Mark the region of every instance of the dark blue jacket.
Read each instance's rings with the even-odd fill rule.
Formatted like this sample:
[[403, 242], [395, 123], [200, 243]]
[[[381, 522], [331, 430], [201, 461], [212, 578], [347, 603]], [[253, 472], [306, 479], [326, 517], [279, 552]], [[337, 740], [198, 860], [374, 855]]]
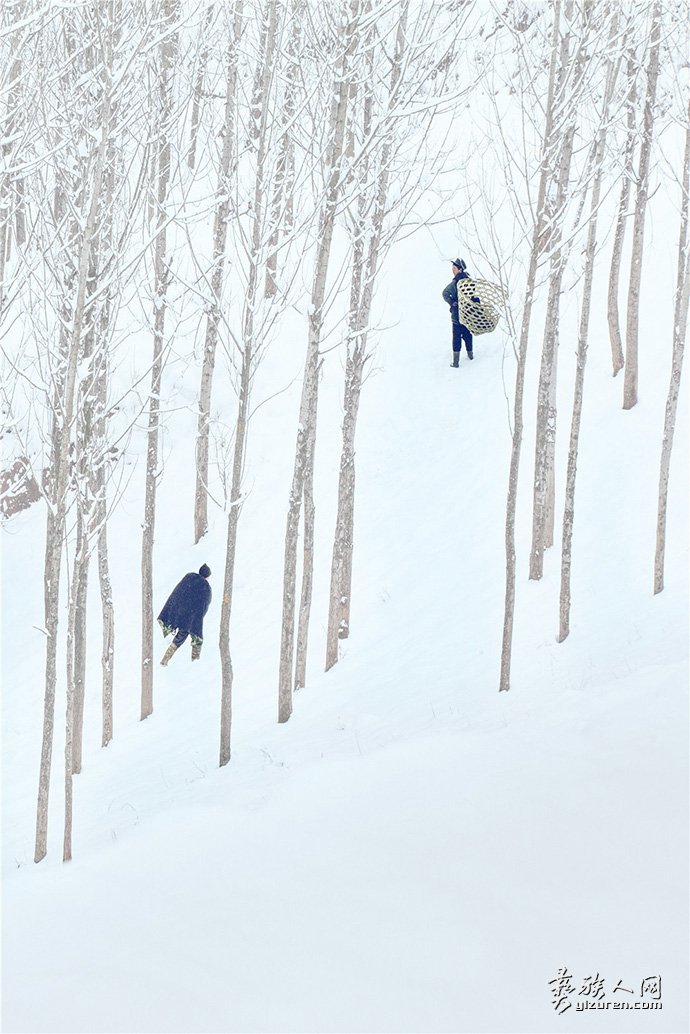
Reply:
[[453, 324], [460, 325], [458, 304], [457, 283], [460, 279], [464, 279], [469, 278], [469, 274], [464, 270], [462, 270], [455, 275], [453, 280], [445, 287], [442, 293], [443, 298], [450, 307], [451, 320]]
[[158, 621], [170, 629], [183, 631], [203, 639], [203, 619], [210, 605], [212, 593], [208, 580], [198, 573], [187, 573], [173, 590], [158, 617]]

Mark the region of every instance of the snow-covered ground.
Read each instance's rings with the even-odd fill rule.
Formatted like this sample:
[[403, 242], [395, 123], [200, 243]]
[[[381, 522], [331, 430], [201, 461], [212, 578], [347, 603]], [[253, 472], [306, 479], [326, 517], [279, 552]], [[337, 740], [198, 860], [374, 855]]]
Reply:
[[[687, 391], [682, 396], [672, 470], [665, 592], [651, 595], [659, 450], [670, 364], [670, 323], [644, 327], [639, 405], [623, 413], [620, 378], [614, 382], [601, 304], [593, 319], [576, 507], [571, 637], [557, 645], [559, 554], [553, 547], [541, 583], [527, 582], [535, 379], [540, 339], [532, 335], [518, 528], [518, 593], [511, 693], [497, 693], [504, 587], [504, 525], [514, 367], [502, 332], [476, 340], [475, 361], [450, 370], [449, 320], [439, 294], [450, 272], [425, 234], [397, 247], [384, 273], [378, 314], [388, 324], [363, 396], [358, 439], [357, 518], [352, 630], [336, 668], [323, 674], [327, 593], [337, 479], [342, 365], [336, 350], [327, 356], [322, 387], [317, 479], [317, 561], [308, 682], [287, 725], [276, 724], [283, 537], [306, 330], [298, 318], [272, 349], [257, 384], [256, 399], [269, 398], [252, 423], [233, 615], [234, 711], [232, 762], [217, 768], [220, 666], [217, 645], [226, 519], [215, 509], [208, 538], [196, 548], [192, 543], [194, 399], [199, 373], [171, 367], [165, 384], [176, 411], [167, 419], [154, 574], [160, 604], [183, 573], [208, 562], [214, 594], [201, 661], [192, 667], [186, 646], [166, 670], [156, 665], [153, 716], [139, 723], [139, 584], [142, 456], [131, 454], [132, 481], [111, 525], [116, 613], [116, 739], [100, 749], [98, 601], [94, 584], [83, 774], [75, 779], [74, 861], [61, 864], [62, 742], [55, 741], [49, 855], [38, 867], [32, 860], [43, 699], [42, 560], [45, 512], [39, 504], [3, 526], [3, 1023], [7, 1032], [387, 1032], [688, 1031], [688, 778]], [[560, 365], [560, 472], [569, 424], [576, 312], [567, 297]], [[675, 259], [658, 226], [654, 275], [669, 285]], [[564, 967], [571, 976], [570, 1009], [556, 1012], [550, 983]], [[588, 977], [601, 980], [609, 1010], [584, 1010]], [[216, 405], [232, 418], [233, 402], [219, 375]], [[647, 1010], [654, 989], [642, 981], [660, 975], [662, 1009]]]

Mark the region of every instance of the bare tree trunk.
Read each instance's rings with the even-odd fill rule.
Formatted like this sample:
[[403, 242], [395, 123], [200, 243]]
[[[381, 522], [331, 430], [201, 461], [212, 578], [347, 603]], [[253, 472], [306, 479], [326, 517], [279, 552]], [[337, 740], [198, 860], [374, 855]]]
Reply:
[[[303, 513], [304, 528], [303, 547], [303, 577], [299, 611], [298, 627], [296, 644], [294, 690], [303, 688], [306, 682], [306, 665], [308, 642], [309, 620], [312, 599], [314, 554], [315, 516], [315, 507], [313, 491], [315, 448], [315, 426], [313, 426], [307, 456], [307, 464], [304, 482], [303, 499], [304, 506]], [[315, 425], [316, 412], [313, 416]]]
[[[0, 198], [0, 316], [2, 315], [4, 307], [5, 291], [5, 281], [7, 260], [9, 212], [2, 198]], [[0, 186], [0, 192], [4, 188]]]
[[[106, 463], [107, 459], [106, 418], [108, 367], [107, 341], [105, 337], [109, 323], [110, 304], [107, 299], [100, 319], [99, 350], [94, 360], [97, 366], [94, 376], [95, 397], [92, 442], [89, 452], [89, 464], [88, 479], [90, 494], [89, 524], [88, 529], [89, 543], [85, 543], [84, 548], [90, 555], [91, 547], [90, 542], [95, 534], [97, 541], [97, 557], [101, 605], [102, 641], [101, 663], [102, 671], [102, 746], [107, 746], [113, 734], [114, 611], [110, 578], [107, 533], [107, 515]], [[80, 589], [77, 599], [77, 628], [83, 640], [82, 646], [75, 643], [75, 699], [74, 770], [77, 774], [81, 769], [84, 689], [86, 609], [87, 582], [89, 554], [83, 563], [84, 573], [79, 581]], [[75, 562], [75, 580], [79, 578]], [[81, 552], [77, 543], [77, 555]]]
[[546, 191], [550, 173], [549, 164], [553, 144], [554, 120], [554, 97], [557, 65], [561, 2], [556, 0], [553, 7], [553, 21], [549, 78], [545, 114], [541, 167], [531, 250], [520, 335], [514, 405], [514, 420], [506, 511], [505, 541], [506, 559], [506, 583], [499, 691], [509, 691], [515, 603], [515, 521], [523, 423], [524, 383], [529, 332], [537, 272], [546, 224]]
[[[147, 192], [147, 203], [146, 207], [147, 215], [147, 221], [150, 228], [154, 220], [156, 212], [155, 191], [151, 185], [157, 181], [158, 177], [157, 171], [158, 167], [158, 150], [152, 146], [148, 165], [149, 170], [148, 177], [149, 188]], [[155, 118], [152, 118], [151, 136], [155, 136]]]
[[550, 378], [548, 412], [546, 430], [546, 455], [543, 548], [545, 550], [553, 546], [554, 538], [555, 510], [555, 452], [557, 421], [557, 392], [559, 335], [555, 341], [555, 348]]
[[295, 116], [295, 105], [297, 78], [299, 68], [298, 59], [300, 32], [300, 25], [296, 9], [296, 0], [291, 1], [291, 24], [286, 51], [285, 92], [285, 100], [282, 111], [284, 130], [281, 136], [279, 158], [277, 163], [272, 206], [272, 221], [275, 227], [270, 239], [267, 259], [265, 293], [266, 297], [274, 297], [278, 289], [277, 281], [278, 255], [280, 241], [281, 223], [285, 232], [289, 232], [293, 221], [294, 149], [291, 124]]
[[208, 38], [214, 12], [214, 5], [210, 3], [208, 7], [201, 34], [199, 60], [194, 82], [190, 136], [190, 143], [187, 161], [190, 169], [194, 170], [196, 162], [196, 155], [201, 104], [208, 57]]
[[[47, 853], [48, 808], [54, 725], [57, 655], [58, 610], [60, 573], [64, 527], [64, 508], [59, 511], [48, 510], [45, 567], [45, 628], [47, 636], [46, 653], [44, 712], [37, 807], [36, 836], [34, 862], [40, 862]], [[53, 459], [58, 458], [57, 448], [53, 448]]]
[[102, 747], [107, 746], [113, 737], [113, 695], [115, 631], [113, 602], [109, 568], [106, 517], [106, 504], [104, 499], [98, 510], [99, 531], [98, 544], [98, 564], [102, 614], [102, 653], [101, 660], [103, 681], [102, 688]]
[[[104, 170], [111, 97], [104, 91], [101, 116], [102, 132], [93, 172], [90, 203], [82, 229], [73, 218], [68, 245], [74, 252], [73, 264], [76, 272], [76, 286], [73, 306], [62, 328], [66, 339], [60, 350], [64, 373], [58, 373], [54, 406], [51, 464], [50, 500], [47, 527], [45, 575], [45, 603], [47, 642], [43, 735], [38, 792], [35, 861], [39, 862], [46, 854], [49, 791], [53, 733], [56, 677], [56, 658], [61, 565], [65, 528], [69, 471], [69, 447], [75, 407], [77, 365], [80, 354], [92, 247]], [[65, 833], [65, 856], [70, 854], [69, 833], [71, 826], [71, 794], [66, 792]], [[72, 777], [71, 762], [65, 774], [66, 788]], [[70, 702], [68, 698], [68, 719], [71, 723]], [[58, 210], [62, 207], [58, 188]], [[70, 291], [69, 278], [66, 282], [66, 290]], [[86, 200], [87, 184], [82, 194]]]
[[[102, 646], [101, 657], [102, 679], [102, 747], [107, 746], [113, 737], [113, 693], [115, 630], [114, 609], [110, 575], [107, 528], [106, 448], [106, 414], [109, 359], [107, 349], [103, 349], [97, 377], [96, 413], [94, 431], [97, 444], [96, 454], [97, 458], [96, 467], [92, 474], [92, 493], [94, 501], [94, 520], [97, 531], [97, 553], [102, 622]], [[110, 307], [106, 301], [100, 332], [105, 333], [105, 327], [109, 325]]]
[[23, 178], [16, 178], [14, 183], [15, 199], [15, 234], [18, 246], [23, 246], [26, 242], [25, 192], [25, 184]]
[[[345, 377], [341, 455], [340, 459], [336, 521], [331, 568], [325, 671], [329, 670], [338, 660], [338, 640], [349, 637], [352, 582], [356, 470], [355, 465], [355, 439], [363, 372], [367, 356], [367, 344], [374, 284], [377, 273], [388, 189], [389, 167], [394, 129], [389, 125], [382, 136], [380, 169], [374, 184], [375, 196], [371, 199], [370, 172], [374, 156], [371, 152], [364, 158], [359, 170], [361, 184], [358, 199], [354, 236], [348, 328], [348, 341]], [[405, 2], [400, 9], [389, 89], [389, 104], [393, 102], [401, 77], [409, 5]], [[362, 85], [364, 92], [362, 123], [364, 139], [370, 136], [373, 112], [374, 49], [369, 43], [368, 75]]]
[[242, 25], [243, 1], [237, 0], [235, 5], [233, 37], [229, 43], [223, 133], [223, 144], [217, 191], [218, 199], [214, 216], [213, 245], [213, 270], [211, 280], [211, 298], [207, 321], [200, 391], [196, 451], [196, 480], [194, 522], [196, 544], [208, 531], [208, 502], [209, 428], [211, 397], [226, 264], [226, 247], [230, 206], [230, 169], [234, 146], [235, 109], [237, 74], [237, 53]]
[[[249, 103], [248, 132], [249, 139], [253, 145], [257, 144], [261, 128], [265, 79], [263, 62], [260, 58], [256, 65]], [[269, 27], [268, 2], [261, 0], [256, 11], [259, 27], [258, 54], [264, 56], [266, 52]]]
[[[367, 327], [368, 319], [361, 323], [362, 309], [362, 284], [365, 273], [365, 222], [369, 213], [367, 191], [363, 188], [359, 193], [353, 246], [348, 325], [348, 336], [344, 399], [344, 409], [336, 520], [331, 570], [326, 646], [326, 672], [338, 661], [338, 639], [349, 636], [349, 622], [345, 615], [346, 609], [349, 617], [349, 603], [343, 593], [345, 571], [352, 532], [347, 512], [353, 508], [355, 483], [354, 446], [364, 341], [357, 336], [359, 329]], [[370, 45], [366, 80], [363, 85], [366, 92], [362, 115], [362, 126], [365, 139], [370, 135], [373, 103], [372, 93], [374, 48]], [[370, 166], [369, 156], [363, 162], [362, 182], [366, 184]], [[354, 157], [354, 139], [349, 146]], [[351, 350], [350, 337], [354, 345], [353, 354]], [[359, 386], [356, 380], [359, 365]]]
[[76, 604], [74, 599], [75, 587], [73, 582], [69, 594], [68, 626], [67, 631], [67, 669], [65, 746], [64, 750], [65, 764], [65, 815], [63, 839], [63, 862], [71, 860], [72, 852], [73, 789], [72, 780], [74, 770], [73, 747], [74, 713], [74, 647]]
[[326, 672], [338, 661], [338, 640], [349, 637], [354, 530], [355, 462], [354, 448], [356, 425], [365, 355], [361, 344], [358, 340], [347, 361], [344, 403], [343, 440], [341, 453], [338, 492], [338, 503], [332, 561], [326, 651]]
[[[574, 508], [580, 427], [584, 394], [584, 384], [587, 355], [592, 289], [597, 242], [597, 224], [606, 149], [607, 127], [610, 116], [610, 107], [618, 70], [617, 64], [612, 57], [609, 61], [603, 107], [601, 127], [598, 134], [595, 161], [595, 175], [592, 192], [583, 282], [584, 286], [578, 339], [577, 362], [569, 446], [562, 534], [561, 575], [558, 642], [563, 642], [569, 634], [570, 628], [572, 547], [574, 520]], [[615, 12], [611, 22], [609, 41], [609, 52], [611, 52], [618, 27], [618, 17]]]
[[[94, 451], [93, 422], [94, 391], [93, 360], [97, 319], [92, 305], [97, 287], [100, 240], [96, 238], [92, 244], [87, 286], [83, 341], [80, 360], [83, 364], [90, 360], [90, 372], [81, 382], [78, 394], [78, 408], [76, 424], [75, 461], [77, 520], [77, 539], [73, 564], [72, 588], [69, 601], [72, 640], [70, 648], [74, 650], [74, 660], [68, 680], [68, 692], [73, 698], [72, 762], [74, 775], [81, 772], [86, 664], [87, 604], [90, 551], [91, 526], [94, 517], [91, 490], [91, 469]], [[112, 195], [108, 193], [109, 176], [105, 173], [104, 197], [98, 201], [101, 208], [111, 203]]]
[[[330, 670], [338, 660], [338, 640], [349, 637], [349, 596], [344, 594], [344, 583], [348, 580], [345, 568], [352, 555], [353, 514], [355, 483], [354, 444], [364, 353], [362, 338], [355, 337], [354, 347], [351, 353], [349, 341], [345, 375], [344, 408], [336, 522], [331, 569], [325, 671]], [[353, 336], [357, 333], [361, 308], [362, 280], [364, 273], [364, 240], [361, 223], [366, 214], [366, 198], [363, 191], [359, 198], [359, 217], [353, 251], [350, 299], [349, 331]]]
[[[77, 737], [78, 751], [76, 772], [81, 770], [81, 749], [85, 668], [85, 642], [86, 598], [88, 569], [87, 528], [82, 516], [81, 541], [78, 545], [78, 558], [75, 566], [76, 582], [72, 587], [73, 596], [69, 610], [68, 651], [68, 669], [73, 646], [76, 650], [74, 657], [75, 669], [71, 677], [68, 671], [67, 692], [65, 753], [65, 815], [63, 849], [63, 862], [72, 858], [72, 811], [73, 805], [72, 782], [75, 766], [74, 746], [75, 722], [79, 722]], [[93, 341], [93, 318], [91, 314], [92, 298], [95, 288], [95, 273], [98, 251], [97, 217], [103, 194], [112, 112], [111, 79], [106, 74], [103, 78], [103, 93], [101, 123], [101, 136], [97, 158], [90, 209], [82, 247], [83, 275], [81, 270], [74, 323], [76, 339], [74, 351], [76, 358], [81, 358], [92, 349]], [[90, 439], [91, 413], [87, 412], [85, 416], [87, 427], [83, 434], [85, 443]], [[73, 382], [70, 395], [75, 398], [75, 386]], [[83, 473], [81, 481], [89, 481]], [[84, 347], [79, 346], [83, 338]], [[77, 634], [77, 621], [80, 627]]]
[[[142, 544], [142, 673], [141, 720], [147, 718], [153, 712], [153, 549], [154, 545], [158, 465], [160, 394], [162, 377], [167, 290], [169, 279], [166, 256], [167, 233], [166, 228], [167, 216], [166, 207], [171, 171], [171, 146], [168, 132], [172, 107], [172, 81], [177, 42], [177, 33], [171, 33], [163, 37], [160, 44], [159, 101], [160, 118], [157, 157], [158, 174], [155, 215], [157, 224], [154, 257], [154, 335], [148, 429], [145, 498]], [[163, 26], [173, 27], [177, 20], [177, 0], [163, 0]]]
[[[399, 120], [389, 116], [399, 105], [398, 92], [403, 81], [403, 72], [409, 52], [414, 50], [414, 42], [408, 38], [409, 3], [405, 0], [399, 5], [394, 53], [379, 140], [368, 149], [353, 175], [359, 176], [357, 211], [355, 220], [344, 396], [344, 412], [338, 490], [338, 501], [332, 558], [326, 646], [326, 671], [338, 661], [338, 640], [349, 637], [351, 614], [356, 472], [355, 457], [355, 439], [364, 368], [369, 356], [367, 350], [374, 289], [379, 267], [389, 188], [391, 158], [397, 143], [406, 130]], [[368, 66], [361, 85], [363, 97], [361, 123], [364, 140], [370, 139], [373, 117], [376, 54], [371, 39], [363, 44], [368, 50]], [[365, 19], [371, 9], [364, 8]]]
[[[9, 258], [12, 218], [15, 217], [15, 231], [18, 243], [23, 245], [23, 216], [20, 211], [22, 183], [15, 173], [7, 170], [0, 178], [0, 314], [2, 314], [5, 292], [6, 262]], [[6, 169], [11, 169], [13, 145], [13, 140], [17, 126], [22, 70], [22, 65], [20, 44], [21, 32], [18, 30], [10, 36], [10, 53], [14, 55], [10, 66], [7, 87], [7, 112], [3, 126], [3, 141], [1, 151]], [[15, 24], [20, 24], [25, 16], [25, 2], [17, 3], [14, 15]]]
[[690, 298], [690, 246], [689, 223], [690, 167], [690, 108], [689, 104], [683, 172], [677, 279], [674, 313], [673, 352], [671, 376], [665, 411], [664, 432], [660, 465], [656, 544], [654, 568], [654, 594], [660, 593], [664, 587], [664, 570], [667, 503], [671, 455], [675, 430], [675, 422], [684, 354], [688, 317], [688, 306]]
[[238, 528], [242, 499], [242, 484], [248, 432], [251, 379], [258, 343], [256, 339], [256, 311], [265, 257], [266, 168], [269, 116], [269, 86], [276, 47], [277, 0], [268, 0], [265, 25], [258, 65], [260, 110], [254, 117], [257, 152], [253, 206], [252, 242], [247, 289], [244, 308], [242, 356], [238, 413], [236, 422], [223, 595], [221, 610], [219, 645], [221, 658], [222, 687], [221, 692], [221, 726], [219, 763], [221, 767], [229, 762], [231, 755], [233, 669], [230, 646], [230, 624], [234, 582]]
[[235, 442], [230, 511], [228, 517], [228, 530], [224, 576], [224, 589], [221, 610], [219, 646], [221, 657], [222, 682], [221, 689], [221, 716], [219, 764], [221, 768], [230, 761], [231, 754], [232, 704], [233, 670], [230, 647], [230, 623], [236, 554], [237, 532], [241, 502], [240, 486], [243, 461], [243, 450], [247, 427], [247, 410], [245, 402], [244, 382], [236, 426], [237, 437]]
[[74, 639], [73, 694], [74, 702], [73, 711], [74, 725], [72, 741], [73, 774], [81, 773], [82, 761], [83, 727], [86, 668], [86, 611], [89, 565], [88, 537], [84, 527], [84, 516], [78, 514], [78, 531], [73, 574], [73, 595], [69, 606], [74, 608]]
[[347, 36], [347, 43], [343, 51], [342, 66], [336, 81], [330, 128], [331, 142], [327, 171], [327, 188], [319, 222], [318, 242], [311, 296], [308, 344], [303, 383], [293, 476], [286, 527], [280, 662], [278, 720], [285, 723], [292, 714], [293, 670], [298, 528], [305, 483], [309, 474], [312, 427], [317, 418], [319, 354], [326, 284], [336, 210], [341, 184], [340, 162], [343, 152], [347, 116], [349, 87], [347, 72], [348, 62], [357, 34], [359, 0], [350, 0], [350, 15], [343, 29]]
[[621, 260], [627, 220], [631, 184], [634, 174], [633, 164], [636, 136], [636, 106], [635, 51], [631, 43], [627, 61], [628, 92], [626, 105], [627, 109], [627, 129], [620, 197], [615, 229], [608, 288], [608, 317], [609, 335], [611, 344], [613, 376], [617, 375], [624, 366], [624, 355], [619, 323], [619, 305], [618, 300]]
[[[221, 768], [230, 761], [231, 753], [232, 703], [233, 671], [230, 647], [230, 622], [233, 596], [238, 524], [241, 506], [241, 488], [247, 432], [249, 393], [250, 388], [249, 373], [252, 357], [249, 338], [245, 343], [238, 414], [237, 418], [227, 539], [223, 598], [221, 608], [219, 648], [220, 646], [222, 679], [221, 694], [221, 719], [219, 764]], [[250, 324], [248, 328], [251, 334], [253, 329]], [[251, 325], [251, 314], [248, 319]]]
[[[114, 610], [110, 572], [107, 530], [108, 508], [106, 477], [106, 465], [109, 454], [107, 442], [107, 399], [110, 363], [109, 344], [112, 310], [112, 297], [108, 290], [101, 309], [98, 330], [99, 353], [94, 378], [95, 382], [94, 431], [96, 461], [91, 471], [91, 489], [94, 510], [93, 523], [97, 536], [97, 557], [101, 605], [102, 641], [101, 659], [102, 679], [101, 706], [102, 732], [101, 745], [107, 747], [113, 736], [113, 699], [115, 631]], [[111, 143], [108, 165], [106, 196], [106, 214], [103, 221], [103, 239], [107, 248], [112, 249], [114, 244], [113, 221], [111, 216], [115, 187], [115, 144]], [[108, 75], [112, 74], [112, 48], [108, 53]]]
[[[549, 224], [549, 246], [551, 250], [549, 288], [539, 381], [536, 430], [532, 542], [529, 567], [529, 579], [541, 579], [543, 572], [543, 556], [545, 548], [552, 545], [555, 502], [555, 447], [557, 416], [556, 395], [560, 313], [560, 298], [568, 251], [562, 244], [562, 221], [568, 196], [568, 188], [577, 120], [577, 98], [582, 82], [585, 57], [584, 39], [586, 28], [583, 22], [583, 38], [579, 40], [573, 75], [569, 75], [569, 41], [566, 35], [561, 48], [561, 79], [557, 105], [562, 110], [567, 107], [565, 130], [559, 147], [558, 162], [558, 177], [553, 208], [548, 214]], [[588, 9], [584, 8], [583, 16], [586, 20]]]
[[[12, 185], [10, 176], [5, 174], [0, 179], [0, 315], [4, 309], [6, 266], [9, 257], [12, 210], [11, 206], [12, 194]], [[2, 149], [4, 161], [9, 163], [11, 152], [11, 144], [3, 143]], [[12, 119], [8, 119], [11, 128], [5, 130], [5, 139], [10, 139]], [[18, 65], [18, 61], [14, 61], [13, 70]]]
[[629, 285], [626, 327], [626, 362], [625, 367], [623, 409], [628, 410], [636, 405], [638, 397], [638, 354], [639, 308], [646, 211], [648, 198], [650, 162], [654, 122], [654, 110], [659, 69], [659, 58], [661, 27], [661, 6], [657, 0], [652, 11], [651, 44], [638, 173], [633, 231], [631, 269]]
[[[309, 446], [308, 429], [311, 415], [315, 410], [313, 399], [318, 390], [318, 327], [314, 320], [315, 310], [309, 317], [309, 342], [303, 382], [295, 460], [286, 527], [280, 662], [279, 677], [279, 722], [287, 722], [292, 712], [293, 664], [297, 562], [297, 551], [299, 524]], [[320, 241], [324, 239], [320, 233]]]
[[[39, 782], [35, 859], [37, 863], [46, 855], [49, 784], [52, 751], [56, 674], [56, 645], [62, 551], [64, 538], [69, 468], [69, 446], [74, 410], [77, 366], [80, 350], [91, 246], [94, 234], [105, 160], [106, 134], [104, 129], [102, 135], [94, 173], [90, 207], [79, 246], [77, 286], [67, 357], [63, 398], [56, 400], [60, 414], [59, 431], [53, 444], [52, 467], [54, 474], [54, 505], [49, 511], [46, 552], [46, 629], [48, 636], [46, 667], [46, 688], [44, 706], [44, 727]], [[71, 796], [66, 796], [65, 830], [71, 828]], [[103, 125], [107, 127], [110, 99], [106, 94], [103, 105]], [[66, 774], [66, 782], [72, 779], [71, 764]], [[65, 852], [70, 849], [65, 841]]]
[[[65, 507], [62, 474], [66, 488], [67, 472], [63, 473], [62, 448], [68, 449], [69, 441], [64, 433], [66, 422], [63, 407], [69, 402], [66, 390], [71, 357], [68, 329], [73, 308], [71, 274], [65, 271], [61, 305], [59, 349], [53, 376], [51, 446], [49, 473], [46, 483], [47, 516], [44, 567], [44, 606], [46, 645], [44, 712], [37, 806], [36, 838], [34, 861], [39, 863], [47, 852], [48, 811], [54, 728], [54, 719], [57, 673], [57, 643], [60, 582], [65, 521]], [[62, 218], [66, 205], [61, 191], [56, 188], [55, 197], [56, 221]], [[73, 218], [69, 223], [68, 239], [70, 246], [76, 249], [78, 232], [76, 222]], [[62, 508], [58, 503], [63, 498]]]

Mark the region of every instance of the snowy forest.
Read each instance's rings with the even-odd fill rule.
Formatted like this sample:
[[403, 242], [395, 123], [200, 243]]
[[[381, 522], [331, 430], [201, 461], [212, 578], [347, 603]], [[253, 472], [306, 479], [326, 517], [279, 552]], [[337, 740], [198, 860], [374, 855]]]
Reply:
[[[690, 22], [686, 0], [2, 0], [0, 7], [0, 267], [3, 784], [4, 1031], [678, 1031], [688, 1026], [688, 405], [682, 370], [690, 297]], [[452, 367], [451, 320], [441, 293], [460, 259], [497, 302], [498, 324]], [[168, 651], [156, 618], [176, 583], [207, 564], [212, 597], [201, 637]]]

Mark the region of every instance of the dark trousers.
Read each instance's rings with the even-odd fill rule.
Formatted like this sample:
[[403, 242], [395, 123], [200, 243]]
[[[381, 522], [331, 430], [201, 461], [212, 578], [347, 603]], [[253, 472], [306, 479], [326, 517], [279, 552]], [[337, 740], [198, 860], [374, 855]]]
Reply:
[[460, 323], [452, 323], [452, 348], [454, 352], [461, 352], [463, 340], [468, 354], [472, 353], [473, 347], [473, 340], [472, 335], [469, 329]]
[[178, 648], [186, 641], [190, 633], [181, 629], [177, 631], [175, 636], [173, 640], [174, 645]]

